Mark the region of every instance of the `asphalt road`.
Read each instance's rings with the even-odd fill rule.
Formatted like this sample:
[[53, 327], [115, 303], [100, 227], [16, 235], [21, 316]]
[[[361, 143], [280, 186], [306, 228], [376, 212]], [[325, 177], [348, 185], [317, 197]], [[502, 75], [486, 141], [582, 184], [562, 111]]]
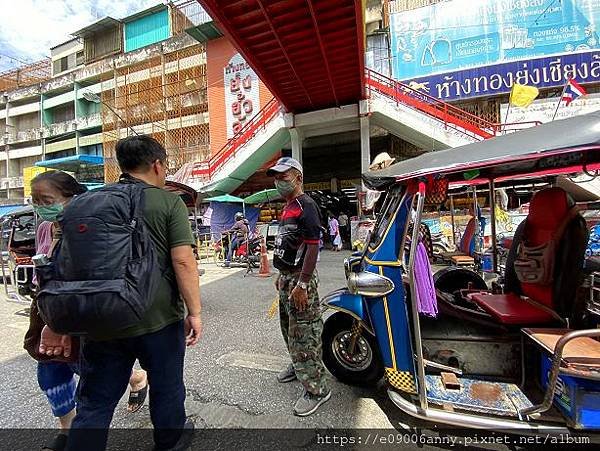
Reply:
[[[412, 432], [416, 422], [398, 411], [388, 399], [383, 386], [369, 389], [346, 386], [331, 378], [333, 397], [315, 414], [306, 418], [295, 417], [291, 410], [302, 390], [300, 383], [279, 384], [274, 377], [289, 361], [280, 332], [277, 316], [269, 320], [267, 312], [276, 295], [273, 286], [273, 278], [243, 277], [243, 269], [226, 270], [215, 265], [202, 263], [206, 272], [201, 278], [204, 331], [201, 341], [186, 353], [185, 378], [187, 390], [186, 409], [198, 428], [305, 429], [378, 429], [396, 433]], [[38, 388], [36, 378], [36, 363], [21, 349], [22, 338], [27, 328], [28, 318], [21, 314], [24, 306], [7, 302], [2, 293], [0, 301], [0, 388], [1, 395], [0, 428], [53, 428], [55, 424], [44, 396]], [[321, 282], [321, 295], [345, 285], [342, 261], [347, 254], [325, 251], [318, 266]], [[135, 414], [127, 414], [125, 400], [121, 400], [112, 423], [115, 428], [150, 428], [151, 424], [147, 405]], [[395, 448], [413, 449], [417, 444], [394, 443]], [[437, 436], [436, 432], [427, 431], [428, 436]], [[434, 449], [426, 444], [422, 449]], [[446, 444], [443, 449], [455, 448]]]

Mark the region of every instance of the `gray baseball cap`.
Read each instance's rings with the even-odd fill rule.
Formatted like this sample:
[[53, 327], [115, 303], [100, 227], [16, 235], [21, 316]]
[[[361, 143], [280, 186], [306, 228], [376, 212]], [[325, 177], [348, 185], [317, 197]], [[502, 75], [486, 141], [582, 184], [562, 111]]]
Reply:
[[275, 165], [267, 170], [267, 176], [273, 176], [277, 173], [282, 173], [287, 171], [293, 168], [298, 170], [301, 173], [303, 173], [303, 168], [299, 161], [293, 158], [289, 157], [281, 157]]

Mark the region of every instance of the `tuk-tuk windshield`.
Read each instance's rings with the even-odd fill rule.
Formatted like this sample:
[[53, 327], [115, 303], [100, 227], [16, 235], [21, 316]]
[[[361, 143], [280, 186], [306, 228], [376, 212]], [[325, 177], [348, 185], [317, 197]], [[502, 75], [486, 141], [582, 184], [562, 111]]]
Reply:
[[380, 213], [378, 213], [378, 218], [370, 238], [369, 247], [373, 248], [378, 246], [385, 235], [385, 233], [393, 219], [395, 214], [399, 207], [403, 197], [403, 189], [396, 189], [388, 193], [385, 201]]

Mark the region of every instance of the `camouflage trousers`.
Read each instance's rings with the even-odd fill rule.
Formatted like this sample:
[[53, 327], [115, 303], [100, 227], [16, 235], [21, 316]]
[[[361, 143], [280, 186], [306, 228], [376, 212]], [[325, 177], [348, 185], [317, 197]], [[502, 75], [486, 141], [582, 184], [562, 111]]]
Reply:
[[321, 336], [323, 328], [318, 291], [318, 277], [316, 270], [308, 285], [308, 303], [306, 308], [303, 312], [298, 311], [290, 297], [291, 292], [298, 282], [299, 273], [291, 274], [281, 272], [279, 284], [279, 306], [281, 330], [289, 352], [298, 380], [302, 383], [306, 390], [316, 395], [323, 395], [329, 391], [326, 379], [326, 372], [322, 360], [322, 343]]

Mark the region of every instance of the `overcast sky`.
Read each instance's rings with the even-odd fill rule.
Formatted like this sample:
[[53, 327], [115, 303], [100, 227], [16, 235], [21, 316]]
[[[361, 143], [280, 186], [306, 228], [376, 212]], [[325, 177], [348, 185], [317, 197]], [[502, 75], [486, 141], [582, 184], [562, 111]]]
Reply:
[[28, 62], [33, 62], [50, 55], [50, 48], [69, 39], [70, 34], [88, 25], [105, 16], [109, 16], [119, 19], [157, 4], [165, 3], [161, 0], [0, 0], [0, 72], [18, 67], [20, 63], [9, 58], [9, 57]]

